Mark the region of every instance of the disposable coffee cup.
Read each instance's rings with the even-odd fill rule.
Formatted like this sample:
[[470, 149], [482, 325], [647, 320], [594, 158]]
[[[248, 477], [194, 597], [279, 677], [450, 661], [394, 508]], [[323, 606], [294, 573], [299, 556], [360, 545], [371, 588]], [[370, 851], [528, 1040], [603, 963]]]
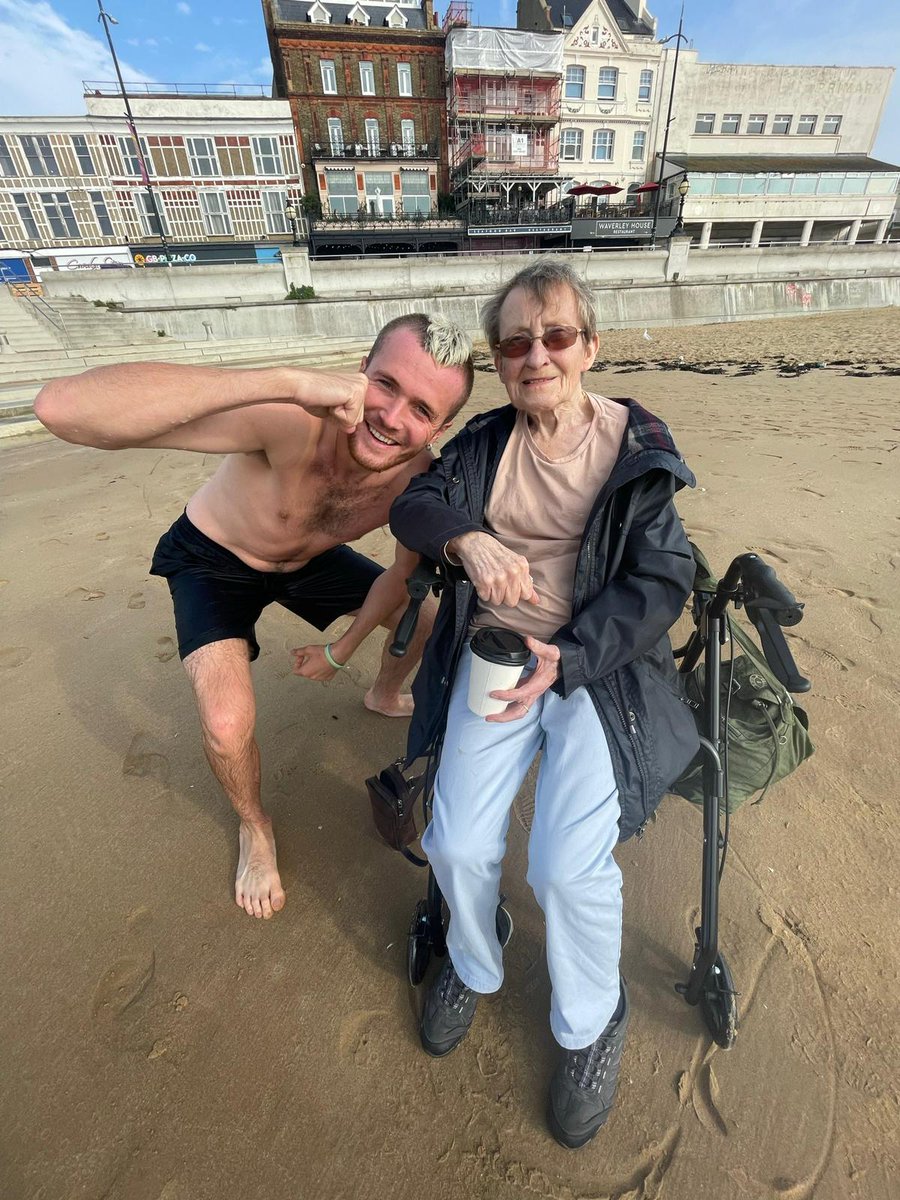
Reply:
[[468, 707], [476, 715], [484, 717], [504, 712], [508, 702], [491, 697], [491, 691], [512, 689], [516, 686], [523, 670], [530, 658], [530, 652], [521, 636], [509, 630], [495, 627], [479, 628], [471, 642], [472, 661], [468, 695]]

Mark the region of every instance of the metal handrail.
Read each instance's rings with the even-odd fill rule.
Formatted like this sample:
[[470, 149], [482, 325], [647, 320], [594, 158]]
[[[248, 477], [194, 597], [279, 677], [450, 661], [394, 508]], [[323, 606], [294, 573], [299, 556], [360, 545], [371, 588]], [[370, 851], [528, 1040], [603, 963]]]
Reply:
[[68, 331], [62, 314], [45, 300], [43, 296], [38, 292], [31, 290], [32, 286], [28, 282], [13, 278], [0, 261], [0, 281], [5, 284], [11, 297], [24, 300], [30, 305], [34, 314], [43, 319], [61, 332], [64, 338], [68, 340]]
[[[261, 97], [268, 98], [272, 91], [261, 84], [183, 84], [159, 82], [126, 82], [127, 93], [134, 96], [173, 95], [194, 96], [199, 95], [245, 97]], [[118, 83], [114, 81], [94, 81], [84, 80], [82, 84], [85, 95], [120, 96], [121, 92]]]
[[311, 157], [315, 161], [331, 161], [369, 159], [388, 159], [392, 160], [411, 159], [435, 159], [439, 158], [437, 145], [432, 143], [413, 144], [401, 142], [370, 144], [365, 142], [345, 143], [339, 147], [317, 142], [312, 145]]

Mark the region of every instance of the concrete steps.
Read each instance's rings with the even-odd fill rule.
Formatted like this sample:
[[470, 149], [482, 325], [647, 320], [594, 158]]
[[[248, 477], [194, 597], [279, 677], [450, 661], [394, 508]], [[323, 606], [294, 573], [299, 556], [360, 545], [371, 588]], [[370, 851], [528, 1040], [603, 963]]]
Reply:
[[33, 311], [27, 299], [13, 297], [5, 287], [0, 286], [0, 362], [5, 354], [49, 352], [60, 348], [63, 344], [62, 332], [55, 329]]

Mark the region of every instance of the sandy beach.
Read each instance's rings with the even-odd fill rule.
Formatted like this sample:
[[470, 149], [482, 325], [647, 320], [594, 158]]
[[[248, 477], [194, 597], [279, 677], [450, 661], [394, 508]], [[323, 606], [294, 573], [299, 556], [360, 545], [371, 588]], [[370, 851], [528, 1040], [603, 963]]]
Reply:
[[[701, 817], [681, 798], [667, 797], [646, 836], [618, 848], [626, 886], [623, 961], [634, 1007], [616, 1107], [607, 1127], [588, 1149], [573, 1154], [554, 1144], [544, 1124], [546, 1086], [554, 1065], [541, 914], [524, 881], [526, 830], [513, 819], [503, 885], [516, 921], [503, 992], [482, 1002], [469, 1040], [445, 1062], [427, 1059], [417, 1043], [417, 994], [406, 983], [406, 931], [425, 876], [376, 840], [362, 780], [401, 752], [406, 726], [366, 712], [361, 699], [377, 668], [381, 639], [373, 635], [344, 674], [325, 687], [292, 676], [289, 650], [319, 636], [287, 611], [267, 609], [257, 629], [263, 652], [255, 666], [265, 799], [275, 821], [288, 906], [271, 922], [249, 920], [231, 899], [237, 849], [235, 820], [205, 765], [163, 581], [147, 576], [154, 543], [217, 460], [168, 450], [103, 453], [40, 437], [3, 444], [0, 673], [6, 750], [0, 761], [3, 971], [0, 975], [0, 1196], [5, 1200], [527, 1200], [891, 1200], [898, 1195], [898, 714], [900, 422], [900, 311], [893, 309], [753, 323], [604, 333], [592, 390], [635, 397], [668, 421], [699, 485], [677, 499], [684, 524], [720, 572], [737, 552], [758, 550], [806, 605], [803, 623], [787, 633], [799, 667], [814, 683], [806, 705], [817, 753], [759, 805], [736, 814], [722, 894], [721, 943], [735, 975], [741, 1020], [734, 1048], [722, 1052], [673, 986], [687, 977], [700, 898]], [[506, 399], [494, 374], [482, 372], [468, 414]], [[382, 562], [393, 554], [387, 529], [358, 544]]]

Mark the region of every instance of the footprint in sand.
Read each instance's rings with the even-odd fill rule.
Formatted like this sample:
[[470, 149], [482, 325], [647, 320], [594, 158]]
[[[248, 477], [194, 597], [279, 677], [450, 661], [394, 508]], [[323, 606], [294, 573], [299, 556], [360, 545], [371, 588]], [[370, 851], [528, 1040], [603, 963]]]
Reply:
[[131, 595], [128, 601], [127, 607], [134, 610], [145, 608], [146, 602], [143, 598], [143, 593], [138, 592]]
[[152, 778], [163, 784], [168, 783], [170, 764], [166, 756], [153, 749], [150, 741], [145, 733], [139, 732], [134, 735], [124, 760], [122, 770], [123, 775]]
[[95, 535], [95, 540], [109, 540], [109, 534], [105, 532], [100, 532]]
[[84, 601], [89, 601], [104, 598], [105, 594], [103, 591], [90, 589], [79, 586], [69, 590], [66, 594], [67, 597], [78, 597]]
[[0, 650], [0, 668], [14, 668], [23, 664], [31, 655], [32, 651], [26, 647], [2, 647]]
[[[154, 656], [161, 662], [168, 662], [177, 654], [177, 648], [173, 640], [169, 637], [157, 638], [157, 650]], [[128, 607], [132, 607], [130, 603]]]
[[94, 1019], [103, 1022], [115, 1021], [140, 998], [152, 981], [155, 971], [155, 955], [152, 950], [148, 955], [125, 957], [112, 964], [101, 978], [95, 990], [92, 1008]]

